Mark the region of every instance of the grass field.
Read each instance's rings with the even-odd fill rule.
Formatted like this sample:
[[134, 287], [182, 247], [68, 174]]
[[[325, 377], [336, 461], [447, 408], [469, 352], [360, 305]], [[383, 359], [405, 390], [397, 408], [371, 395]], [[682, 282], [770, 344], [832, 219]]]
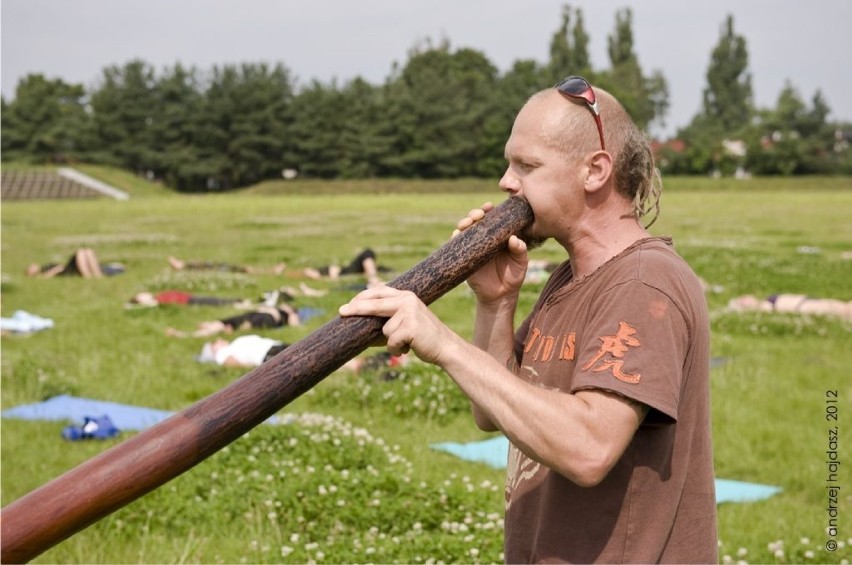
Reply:
[[[270, 183], [227, 195], [179, 196], [108, 170], [86, 170], [130, 191], [130, 201], [4, 202], [2, 208], [2, 315], [21, 309], [54, 319], [55, 328], [32, 335], [2, 337], [2, 405], [3, 409], [62, 393], [177, 411], [222, 388], [245, 372], [195, 362], [203, 340], [166, 338], [165, 327], [192, 329], [197, 322], [230, 314], [230, 309], [205, 307], [125, 309], [122, 304], [136, 291], [172, 288], [251, 299], [282, 284], [297, 285], [295, 269], [351, 259], [365, 245], [376, 250], [380, 262], [401, 273], [443, 244], [459, 216], [487, 199], [502, 200], [492, 182]], [[281, 411], [293, 420], [286, 426], [262, 426], [182, 476], [44, 553], [36, 562], [68, 563], [187, 562], [489, 562], [501, 560], [502, 472], [428, 449], [431, 442], [485, 439], [470, 421], [466, 402], [447, 377], [428, 366], [414, 365], [389, 382], [376, 375], [335, 374]], [[852, 474], [846, 460], [852, 451], [851, 323], [826, 318], [773, 314], [735, 315], [722, 308], [736, 294], [794, 292], [852, 300], [852, 198], [852, 180], [819, 178], [717, 182], [707, 179], [669, 180], [661, 218], [651, 231], [673, 236], [678, 250], [712, 289], [707, 295], [713, 319], [713, 354], [721, 363], [711, 372], [717, 477], [780, 486], [783, 491], [765, 501], [719, 506], [720, 559], [733, 561], [837, 563], [852, 557]], [[64, 424], [2, 419], [2, 501], [4, 505], [118, 442], [66, 442], [59, 437]], [[93, 247], [102, 261], [121, 261], [128, 272], [101, 280], [25, 278], [23, 272], [29, 262], [63, 261], [79, 246]], [[331, 290], [324, 298], [299, 298], [297, 304], [326, 311], [303, 327], [257, 332], [292, 343], [322, 325], [353, 293], [347, 282], [316, 284]], [[174, 272], [167, 266], [167, 256], [267, 266], [284, 260], [291, 269], [286, 276]], [[826, 486], [829, 428], [839, 428], [840, 494], [838, 535], [829, 536]], [[462, 286], [432, 305], [435, 312], [461, 335], [471, 335], [473, 299]], [[838, 392], [838, 422], [826, 421], [828, 391]], [[551, 242], [535, 252], [538, 258], [560, 260], [560, 249]], [[529, 286], [522, 295], [522, 311], [528, 310], [541, 287]], [[830, 539], [840, 543], [833, 553], [824, 548]]]

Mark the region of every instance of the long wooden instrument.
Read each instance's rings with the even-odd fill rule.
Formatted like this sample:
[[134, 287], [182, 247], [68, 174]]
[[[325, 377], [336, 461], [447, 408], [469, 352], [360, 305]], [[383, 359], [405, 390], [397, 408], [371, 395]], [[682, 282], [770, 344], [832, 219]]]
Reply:
[[[264, 421], [351, 359], [382, 338], [383, 319], [374, 317], [337, 317], [235, 382], [184, 410], [89, 460], [8, 505], [0, 511], [2, 563], [18, 563], [28, 561], [70, 536], [188, 470]], [[413, 292], [429, 304], [465, 280], [503, 248], [511, 235], [519, 233], [534, 220], [532, 210], [524, 199], [513, 197], [500, 204], [481, 221], [451, 240], [427, 258], [389, 283], [392, 287]]]

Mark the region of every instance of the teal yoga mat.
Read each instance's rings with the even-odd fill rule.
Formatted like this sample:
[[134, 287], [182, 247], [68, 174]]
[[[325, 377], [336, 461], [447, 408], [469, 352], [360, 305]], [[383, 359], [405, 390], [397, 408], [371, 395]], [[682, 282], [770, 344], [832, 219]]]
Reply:
[[[495, 468], [505, 468], [508, 456], [508, 441], [503, 435], [486, 440], [466, 443], [446, 442], [431, 444], [433, 449], [445, 452], [466, 460], [483, 463]], [[768, 498], [782, 491], [781, 487], [724, 479], [716, 478], [716, 500], [717, 504], [728, 502], [748, 502]]]

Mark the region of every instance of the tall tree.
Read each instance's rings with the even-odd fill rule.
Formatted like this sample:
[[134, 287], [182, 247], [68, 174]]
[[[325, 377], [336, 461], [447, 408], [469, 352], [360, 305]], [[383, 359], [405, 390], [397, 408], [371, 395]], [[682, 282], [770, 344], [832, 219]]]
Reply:
[[198, 145], [201, 155], [197, 175], [206, 177], [206, 189], [211, 190], [223, 190], [254, 183], [260, 180], [279, 176], [283, 167], [288, 143], [287, 130], [292, 121], [293, 84], [289, 71], [282, 65], [252, 64], [246, 63], [239, 66], [231, 65], [214, 67], [199, 115]]
[[724, 24], [719, 42], [713, 49], [707, 73], [707, 86], [703, 92], [703, 113], [706, 118], [715, 122], [725, 135], [730, 135], [748, 123], [753, 111], [753, 98], [751, 76], [748, 70], [748, 51], [745, 37], [735, 33], [733, 16], [728, 15]]
[[[571, 5], [563, 5], [561, 24], [551, 38], [549, 50], [550, 56], [548, 70], [550, 83], [554, 83], [569, 75], [587, 75], [592, 71], [588, 49], [589, 37], [584, 27], [581, 9], [572, 10]], [[571, 24], [572, 14], [577, 17], [572, 29]]]
[[103, 70], [102, 81], [91, 97], [94, 133], [98, 142], [93, 156], [97, 161], [117, 164], [140, 174], [146, 174], [157, 167], [156, 155], [152, 148], [151, 126], [154, 120], [157, 106], [155, 90], [156, 78], [153, 68], [142, 60], [133, 60], [122, 66], [110, 66]]
[[345, 100], [334, 83], [327, 85], [315, 80], [297, 94], [293, 102], [293, 121], [287, 132], [290, 142], [285, 160], [286, 167], [295, 169], [303, 176], [317, 178], [332, 178], [340, 175], [344, 149], [341, 133], [342, 123], [347, 109]]
[[393, 175], [428, 178], [470, 176], [475, 175], [478, 161], [483, 151], [482, 137], [485, 124], [494, 107], [494, 93], [497, 77], [497, 69], [482, 53], [471, 49], [462, 49], [452, 53], [446, 41], [436, 48], [430, 45], [412, 50], [405, 66], [386, 86], [389, 99], [388, 116], [392, 124], [392, 151], [383, 161], [384, 169]]
[[3, 160], [28, 160], [42, 163], [72, 161], [82, 157], [87, 143], [86, 136], [88, 116], [85, 109], [85, 91], [82, 85], [69, 84], [59, 79], [48, 79], [40, 74], [29, 74], [18, 82], [14, 100], [10, 104], [3, 100], [2, 119], [2, 142]]
[[373, 86], [359, 76], [345, 85], [339, 96], [342, 107], [343, 120], [340, 129], [341, 144], [343, 149], [341, 157], [339, 176], [346, 178], [359, 178], [379, 176], [382, 172], [382, 160], [390, 149], [392, 141], [390, 125], [385, 117], [387, 102], [383, 88]]
[[644, 129], [654, 122], [663, 122], [668, 106], [668, 88], [666, 80], [660, 71], [656, 71], [649, 77], [645, 76], [634, 50], [633, 15], [629, 8], [616, 11], [615, 28], [612, 34], [608, 36], [608, 54], [610, 61], [610, 69], [597, 75], [596, 79], [601, 86], [616, 96], [640, 128]]
[[194, 168], [199, 159], [197, 144], [199, 121], [198, 111], [202, 102], [201, 86], [195, 69], [176, 64], [173, 68], [166, 68], [153, 90], [156, 108], [150, 127], [152, 151], [155, 155], [152, 172], [158, 178], [163, 178], [171, 186], [180, 190], [188, 190], [199, 184], [199, 180], [195, 179]]

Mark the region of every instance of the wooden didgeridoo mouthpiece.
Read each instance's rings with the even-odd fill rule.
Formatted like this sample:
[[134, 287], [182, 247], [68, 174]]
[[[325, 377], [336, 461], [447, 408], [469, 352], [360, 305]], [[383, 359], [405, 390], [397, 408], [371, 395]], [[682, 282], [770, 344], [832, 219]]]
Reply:
[[[0, 559], [4, 563], [19, 563], [28, 561], [77, 532], [188, 470], [269, 418], [287, 404], [316, 385], [324, 378], [383, 337], [381, 330], [386, 319], [374, 317], [337, 317], [235, 382], [154, 426], [92, 458], [8, 505], [0, 511], [1, 543]], [[429, 304], [465, 280], [503, 248], [511, 235], [521, 233], [533, 220], [532, 210], [524, 199], [513, 197], [500, 204], [480, 221], [451, 240], [427, 258], [389, 283], [392, 287], [413, 292]]]

